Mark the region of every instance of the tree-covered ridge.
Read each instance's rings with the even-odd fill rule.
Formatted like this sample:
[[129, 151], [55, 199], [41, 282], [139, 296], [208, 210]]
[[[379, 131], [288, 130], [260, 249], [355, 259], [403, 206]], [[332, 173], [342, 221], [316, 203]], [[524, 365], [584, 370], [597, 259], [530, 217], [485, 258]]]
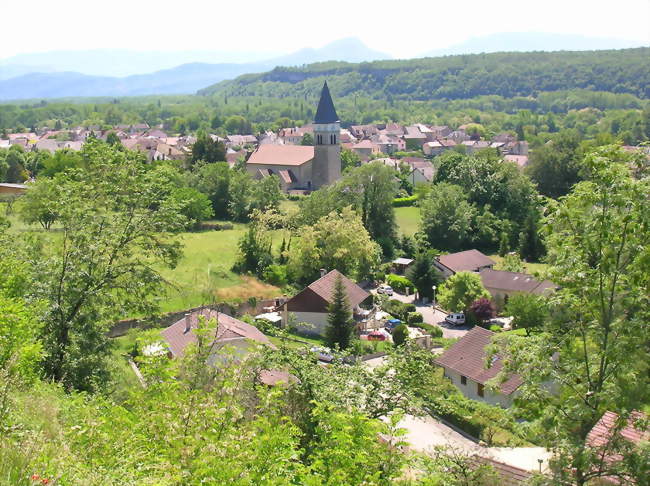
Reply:
[[463, 99], [486, 95], [498, 95], [506, 97], [535, 96], [538, 92], [579, 89], [633, 94], [642, 98], [650, 97], [650, 47], [631, 49], [599, 51], [502, 53], [450, 56], [409, 60], [390, 60], [361, 63], [327, 62], [298, 67], [278, 67], [266, 73], [245, 75], [233, 80], [219, 83], [199, 91], [202, 95], [225, 94], [229, 96], [312, 96], [326, 77], [334, 95], [338, 97], [360, 93], [376, 98], [420, 100], [441, 99]]

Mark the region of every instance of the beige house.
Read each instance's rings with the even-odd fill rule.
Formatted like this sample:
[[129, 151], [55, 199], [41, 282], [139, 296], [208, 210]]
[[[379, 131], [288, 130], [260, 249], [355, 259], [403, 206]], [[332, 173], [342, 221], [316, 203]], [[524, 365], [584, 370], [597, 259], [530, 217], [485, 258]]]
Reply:
[[306, 323], [310, 326], [303, 326], [300, 330], [306, 333], [323, 335], [327, 326], [328, 308], [332, 301], [336, 280], [340, 275], [347, 295], [349, 305], [353, 310], [355, 315], [360, 314], [359, 305], [371, 295], [337, 270], [332, 270], [308, 286], [281, 306], [284, 327], [288, 324], [290, 312], [294, 315], [298, 323]]
[[513, 375], [493, 389], [487, 383], [501, 372], [503, 365], [498, 355], [493, 358], [490, 366], [486, 368], [486, 348], [490, 343], [495, 333], [477, 326], [473, 328], [443, 353], [435, 362], [444, 369], [444, 376], [450, 380], [461, 392], [465, 397], [505, 408], [510, 407], [522, 382], [521, 376]]

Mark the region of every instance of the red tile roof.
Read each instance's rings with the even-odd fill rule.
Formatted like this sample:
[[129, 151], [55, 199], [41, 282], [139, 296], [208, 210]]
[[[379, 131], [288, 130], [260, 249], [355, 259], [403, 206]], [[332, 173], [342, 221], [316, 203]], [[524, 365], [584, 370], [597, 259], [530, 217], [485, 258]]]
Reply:
[[476, 249], [473, 249], [469, 250], [440, 256], [436, 259], [446, 267], [455, 272], [466, 271], [477, 271], [482, 267], [493, 266], [497, 263]]
[[350, 306], [354, 308], [371, 295], [337, 270], [332, 270], [321, 278], [315, 281], [287, 302], [288, 310], [307, 312], [327, 312], [327, 305], [331, 303], [334, 292], [335, 284], [338, 276], [341, 276]]
[[523, 273], [494, 270], [492, 269], [483, 269], [479, 271], [483, 285], [487, 288], [493, 288], [508, 291], [523, 292], [542, 295], [557, 287], [554, 283], [548, 280], [540, 281], [536, 279], [531, 275]]
[[266, 144], [258, 147], [251, 155], [246, 164], [284, 165], [287, 166], [299, 166], [311, 161], [314, 157], [314, 146], [285, 145]]
[[491, 466], [499, 477], [500, 481], [499, 486], [518, 486], [523, 484], [531, 478], [532, 474], [528, 471], [500, 462], [490, 458], [478, 456], [473, 456], [472, 461], [477, 467], [483, 465]]
[[[435, 361], [438, 365], [461, 374], [480, 384], [485, 384], [502, 370], [502, 362], [498, 357], [488, 369], [485, 365], [486, 355], [485, 348], [489, 345], [495, 333], [486, 329], [477, 326], [472, 329], [449, 348]], [[521, 376], [513, 375], [499, 386], [502, 394], [509, 395], [515, 391], [522, 383]]]
[[[616, 412], [607, 411], [596, 424], [589, 433], [587, 437], [587, 443], [593, 447], [599, 447], [607, 444], [610, 440], [617, 421], [620, 417]], [[643, 412], [635, 411], [630, 414], [627, 425], [622, 428], [619, 433], [625, 439], [633, 443], [637, 444], [644, 440], [650, 440], [650, 431], [641, 429], [635, 427], [635, 423], [640, 420], [647, 420], [648, 418]]]
[[218, 321], [217, 331], [214, 342], [222, 341], [235, 338], [246, 338], [266, 345], [273, 346], [269, 339], [260, 330], [253, 326], [223, 313], [208, 309], [192, 313], [189, 317], [190, 321], [190, 330], [186, 332], [186, 317], [184, 317], [161, 332], [162, 336], [168, 344], [171, 352], [174, 357], [182, 356], [186, 348], [189, 344], [198, 343], [194, 330], [198, 328], [199, 316], [204, 316], [207, 320], [214, 319]]

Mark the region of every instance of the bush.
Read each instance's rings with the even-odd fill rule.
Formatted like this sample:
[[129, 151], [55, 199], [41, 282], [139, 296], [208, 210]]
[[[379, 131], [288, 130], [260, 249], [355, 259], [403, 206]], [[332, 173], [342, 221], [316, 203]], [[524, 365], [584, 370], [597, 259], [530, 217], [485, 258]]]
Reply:
[[414, 206], [419, 198], [416, 196], [410, 196], [406, 197], [394, 198], [392, 203], [393, 207], [401, 207]]
[[407, 316], [406, 322], [409, 324], [422, 323], [423, 323], [423, 317], [421, 313], [419, 312], [409, 312]]
[[416, 311], [416, 308], [414, 304], [408, 304], [394, 299], [390, 299], [383, 303], [382, 309], [386, 312], [407, 323], [408, 314]]
[[393, 342], [396, 347], [401, 345], [405, 343], [408, 336], [408, 327], [404, 324], [400, 324], [393, 330], [392, 334]]
[[278, 287], [284, 287], [287, 283], [287, 269], [285, 265], [271, 264], [263, 271], [262, 278], [265, 282], [269, 283]]
[[414, 322], [409, 324], [413, 327], [415, 327], [423, 330], [427, 332], [434, 338], [441, 338], [443, 333], [440, 327], [425, 323], [421, 322]]
[[502, 332], [502, 329], [500, 325], [494, 324], [495, 325], [491, 325], [489, 330], [496, 333], [501, 332]]
[[235, 226], [231, 223], [226, 222], [222, 223], [215, 223], [209, 222], [211, 223], [202, 223], [199, 227], [200, 230], [211, 230], [215, 231], [232, 230]]
[[410, 292], [414, 291], [414, 286], [408, 278], [401, 276], [393, 274], [388, 274], [385, 279], [387, 284], [391, 286], [395, 290], [401, 293], [406, 293], [408, 288]]

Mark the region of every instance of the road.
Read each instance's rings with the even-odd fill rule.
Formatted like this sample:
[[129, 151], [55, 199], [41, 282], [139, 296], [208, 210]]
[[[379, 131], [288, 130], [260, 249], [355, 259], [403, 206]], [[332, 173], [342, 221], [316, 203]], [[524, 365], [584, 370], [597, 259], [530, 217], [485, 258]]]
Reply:
[[420, 312], [423, 316], [423, 321], [428, 324], [435, 325], [441, 328], [443, 333], [443, 338], [459, 338], [466, 334], [469, 329], [469, 326], [451, 326], [443, 321], [448, 314], [438, 308], [434, 308], [429, 304], [424, 304], [419, 301], [414, 301], [414, 295], [408, 296], [396, 293], [395, 293], [390, 298], [398, 300], [402, 302], [415, 304], [417, 312]]

